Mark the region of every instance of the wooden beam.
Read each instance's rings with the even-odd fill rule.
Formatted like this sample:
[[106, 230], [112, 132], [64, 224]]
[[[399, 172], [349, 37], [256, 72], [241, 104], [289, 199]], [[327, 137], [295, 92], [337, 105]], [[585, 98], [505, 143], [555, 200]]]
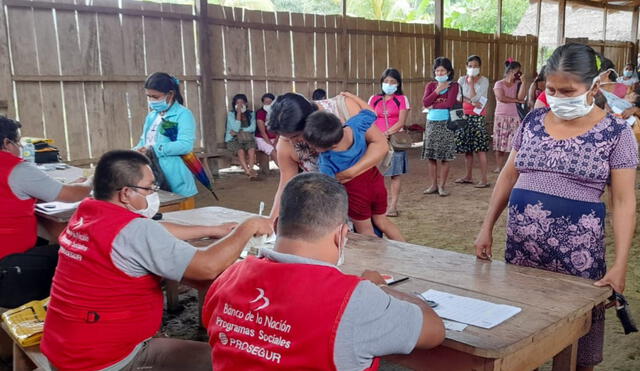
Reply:
[[499, 36], [502, 34], [503, 30], [502, 15], [503, 17], [503, 0], [497, 0], [497, 35]]
[[558, 3], [559, 8], [558, 15], [558, 24], [557, 43], [562, 46], [565, 42], [565, 29], [566, 7], [566, 0], [559, 0]]
[[444, 0], [435, 0], [435, 12], [434, 16], [435, 34], [435, 47], [434, 49], [435, 53], [435, 57], [442, 56], [444, 48]]
[[538, 43], [540, 36], [541, 20], [542, 0], [538, 0], [537, 5], [536, 24], [536, 36], [538, 39]]
[[[607, 33], [608, 13], [608, 8], [605, 6], [603, 10], [603, 33], [602, 38], [605, 44], [606, 44], [607, 38]], [[603, 47], [602, 53], [604, 52], [604, 48]]]
[[640, 7], [636, 6], [632, 14], [632, 19], [631, 38], [633, 45], [632, 52], [630, 56], [630, 62], [637, 66], [638, 44], [638, 31], [640, 11]]
[[15, 109], [11, 77], [13, 73], [9, 56], [9, 41], [7, 25], [5, 8], [1, 6], [0, 11], [0, 100], [4, 103], [3, 107], [0, 107], [0, 114], [15, 118]]
[[[210, 50], [209, 25], [207, 21], [208, 17], [208, 0], [200, 0], [196, 2], [196, 10], [199, 20], [197, 23], [198, 31], [198, 41], [199, 61], [201, 77], [201, 86], [200, 105], [202, 112], [202, 125], [205, 152], [217, 154], [217, 139], [215, 121], [215, 112], [213, 106], [214, 98], [212, 81], [213, 69], [212, 57], [222, 58], [222, 56], [212, 56]], [[217, 172], [217, 167], [214, 165], [214, 171]]]

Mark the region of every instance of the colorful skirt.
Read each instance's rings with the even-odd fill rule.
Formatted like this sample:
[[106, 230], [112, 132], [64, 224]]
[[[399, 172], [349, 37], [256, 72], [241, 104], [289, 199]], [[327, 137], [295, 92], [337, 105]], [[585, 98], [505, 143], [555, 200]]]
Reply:
[[455, 137], [456, 151], [459, 153], [468, 153], [485, 152], [489, 151], [490, 135], [487, 133], [485, 116], [469, 115], [467, 119], [468, 123], [466, 127], [458, 130], [455, 133]]
[[[507, 263], [547, 270], [594, 280], [601, 279], [606, 272], [604, 234], [606, 209], [603, 203], [586, 202], [568, 199], [537, 192], [514, 188], [510, 196], [507, 226], [507, 237], [505, 253], [505, 259]], [[591, 331], [579, 340], [578, 351], [578, 365], [583, 366], [594, 366], [602, 361], [604, 336], [604, 308], [598, 307], [593, 310]]]
[[455, 140], [455, 136], [454, 132], [447, 128], [447, 121], [432, 121], [428, 120], [425, 129], [422, 155], [422, 159], [449, 161], [454, 160], [456, 151]]
[[493, 147], [494, 151], [511, 152], [512, 148], [512, 141], [521, 121], [518, 117], [495, 115], [494, 119], [493, 138]]

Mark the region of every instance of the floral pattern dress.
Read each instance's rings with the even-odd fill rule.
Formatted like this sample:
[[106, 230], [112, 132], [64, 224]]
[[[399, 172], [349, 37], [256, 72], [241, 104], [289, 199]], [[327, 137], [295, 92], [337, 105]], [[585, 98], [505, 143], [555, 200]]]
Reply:
[[[508, 214], [505, 260], [509, 263], [548, 270], [594, 280], [602, 278], [606, 272], [604, 233], [606, 209], [600, 198], [606, 185], [610, 182], [611, 170], [636, 167], [638, 163], [638, 148], [631, 129], [621, 120], [608, 115], [586, 133], [569, 139], [556, 140], [547, 133], [543, 123], [549, 108], [541, 108], [530, 113], [515, 134], [512, 147], [518, 152], [514, 163], [519, 173], [518, 180], [510, 196]], [[578, 363], [582, 366], [592, 366], [601, 362], [604, 333], [604, 310], [598, 307], [593, 314], [591, 331], [579, 340]]]

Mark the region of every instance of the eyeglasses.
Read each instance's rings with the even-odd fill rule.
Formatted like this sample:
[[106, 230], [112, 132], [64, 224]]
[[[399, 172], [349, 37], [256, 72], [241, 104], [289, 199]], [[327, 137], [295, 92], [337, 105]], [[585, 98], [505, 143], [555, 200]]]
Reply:
[[[156, 184], [154, 184], [150, 187], [145, 187], [130, 185], [125, 186], [128, 187], [137, 189], [141, 189], [153, 192], [157, 192], [160, 190], [160, 186]], [[118, 189], [121, 190], [122, 188]]]

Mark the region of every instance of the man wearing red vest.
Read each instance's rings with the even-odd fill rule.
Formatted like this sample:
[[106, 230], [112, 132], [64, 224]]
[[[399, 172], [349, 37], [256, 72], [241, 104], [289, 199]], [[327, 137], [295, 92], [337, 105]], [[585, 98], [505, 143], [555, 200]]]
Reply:
[[386, 287], [382, 278], [376, 271], [365, 271], [362, 277], [344, 274], [335, 266], [341, 264], [348, 231], [347, 222], [348, 201], [344, 187], [331, 177], [317, 173], [305, 173], [292, 178], [283, 192], [277, 228], [278, 237], [274, 251], [261, 249], [262, 258], [249, 258], [230, 267], [211, 286], [206, 296], [202, 318], [210, 337], [213, 364], [216, 371], [273, 369], [284, 370], [374, 370], [378, 368], [378, 357], [389, 354], [408, 353], [415, 348], [433, 348], [444, 340], [444, 327], [441, 319], [421, 300]]
[[0, 307], [17, 307], [31, 300], [42, 299], [49, 296], [51, 282], [57, 261], [57, 245], [48, 246], [48, 242], [37, 238], [37, 222], [35, 214], [35, 200], [74, 202], [80, 201], [90, 193], [91, 187], [89, 182], [65, 185], [55, 180], [32, 164], [21, 159], [20, 130], [22, 124], [0, 115], [0, 202], [2, 209], [0, 216]]
[[249, 239], [255, 235], [272, 234], [271, 222], [264, 218], [252, 218], [239, 225], [227, 237], [205, 249], [198, 249], [181, 240], [206, 237], [223, 237], [236, 225], [225, 225], [214, 227], [191, 227], [153, 221], [150, 217], [156, 214], [159, 206], [157, 186], [147, 157], [134, 151], [118, 150], [104, 154], [97, 165], [94, 177], [94, 198], [88, 198], [81, 203], [60, 237], [60, 253], [51, 291], [51, 298], [40, 348], [57, 370], [128, 370], [151, 369], [176, 370], [211, 370], [210, 347], [207, 343], [167, 338], [153, 338], [161, 326], [163, 303], [160, 281], [162, 277], [177, 281], [184, 280], [196, 282], [211, 281], [236, 260]]

